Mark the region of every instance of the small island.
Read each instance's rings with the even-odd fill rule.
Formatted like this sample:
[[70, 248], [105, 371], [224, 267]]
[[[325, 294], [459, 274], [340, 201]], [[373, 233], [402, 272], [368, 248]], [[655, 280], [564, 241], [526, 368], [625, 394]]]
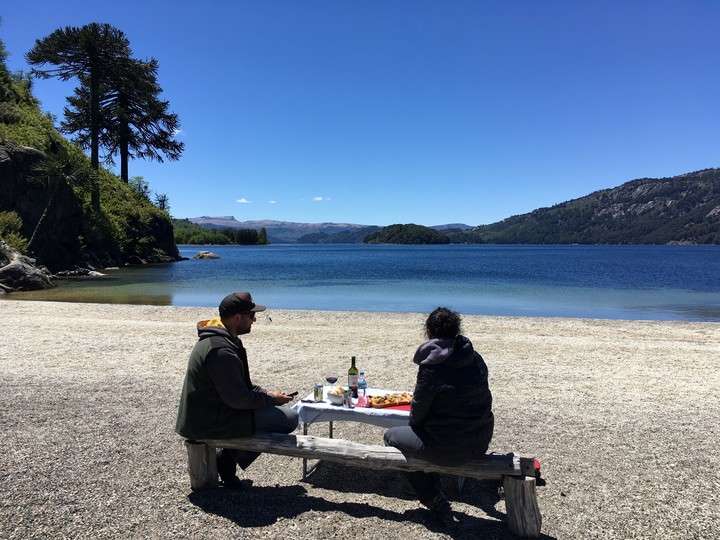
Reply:
[[394, 224], [383, 228], [365, 237], [364, 243], [371, 244], [387, 243], [388, 244], [449, 244], [450, 240], [447, 235], [431, 228], [415, 224]]

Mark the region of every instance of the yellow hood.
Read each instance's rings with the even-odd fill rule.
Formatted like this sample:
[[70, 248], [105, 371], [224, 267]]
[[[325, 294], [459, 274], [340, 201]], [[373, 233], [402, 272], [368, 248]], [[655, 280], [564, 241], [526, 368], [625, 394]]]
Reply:
[[197, 323], [197, 327], [198, 331], [208, 328], [212, 327], [225, 329], [220, 317], [215, 317], [207, 320], [202, 320]]

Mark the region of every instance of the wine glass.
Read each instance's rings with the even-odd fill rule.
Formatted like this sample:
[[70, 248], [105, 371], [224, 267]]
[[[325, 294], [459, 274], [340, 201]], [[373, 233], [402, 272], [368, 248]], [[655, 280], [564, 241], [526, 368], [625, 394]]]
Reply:
[[[339, 377], [335, 374], [328, 374], [330, 375], [326, 375], [325, 380], [329, 383], [327, 384], [332, 385], [336, 383]], [[325, 393], [325, 395], [329, 392], [330, 388], [329, 386]]]

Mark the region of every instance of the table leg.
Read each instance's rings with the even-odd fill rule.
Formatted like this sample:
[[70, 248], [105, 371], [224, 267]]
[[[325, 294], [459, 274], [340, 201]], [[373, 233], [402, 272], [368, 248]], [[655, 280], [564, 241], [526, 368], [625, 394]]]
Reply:
[[329, 424], [329, 438], [333, 438], [333, 421], [330, 421]]
[[[312, 467], [308, 467], [308, 459], [303, 457], [302, 462], [303, 466], [302, 477], [302, 481], [306, 481], [308, 477], [314, 473], [320, 463], [319, 459]], [[308, 424], [303, 422], [303, 435], [308, 435]]]
[[[302, 477], [304, 481], [307, 477], [307, 458], [303, 458], [302, 460], [303, 466], [303, 475]], [[308, 430], [307, 427], [307, 423], [303, 423], [303, 435], [307, 435]]]

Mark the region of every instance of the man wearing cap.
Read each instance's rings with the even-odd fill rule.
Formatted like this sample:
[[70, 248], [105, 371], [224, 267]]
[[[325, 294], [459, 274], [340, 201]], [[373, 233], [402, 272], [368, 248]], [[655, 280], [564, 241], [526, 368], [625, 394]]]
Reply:
[[[266, 432], [291, 433], [297, 426], [297, 412], [287, 407], [279, 407], [291, 401], [292, 397], [280, 392], [268, 391], [251, 383], [247, 355], [239, 336], [249, 333], [254, 322], [256, 312], [264, 311], [266, 307], [254, 303], [249, 292], [237, 292], [224, 297], [219, 306], [219, 318], [201, 321], [197, 325], [199, 340], [191, 352], [180, 401], [175, 431], [187, 439], [219, 439], [250, 436], [255, 433]], [[218, 471], [225, 487], [241, 488], [245, 485], [235, 474], [236, 464], [245, 470], [257, 457], [259, 453], [228, 449], [221, 449], [218, 455]]]

